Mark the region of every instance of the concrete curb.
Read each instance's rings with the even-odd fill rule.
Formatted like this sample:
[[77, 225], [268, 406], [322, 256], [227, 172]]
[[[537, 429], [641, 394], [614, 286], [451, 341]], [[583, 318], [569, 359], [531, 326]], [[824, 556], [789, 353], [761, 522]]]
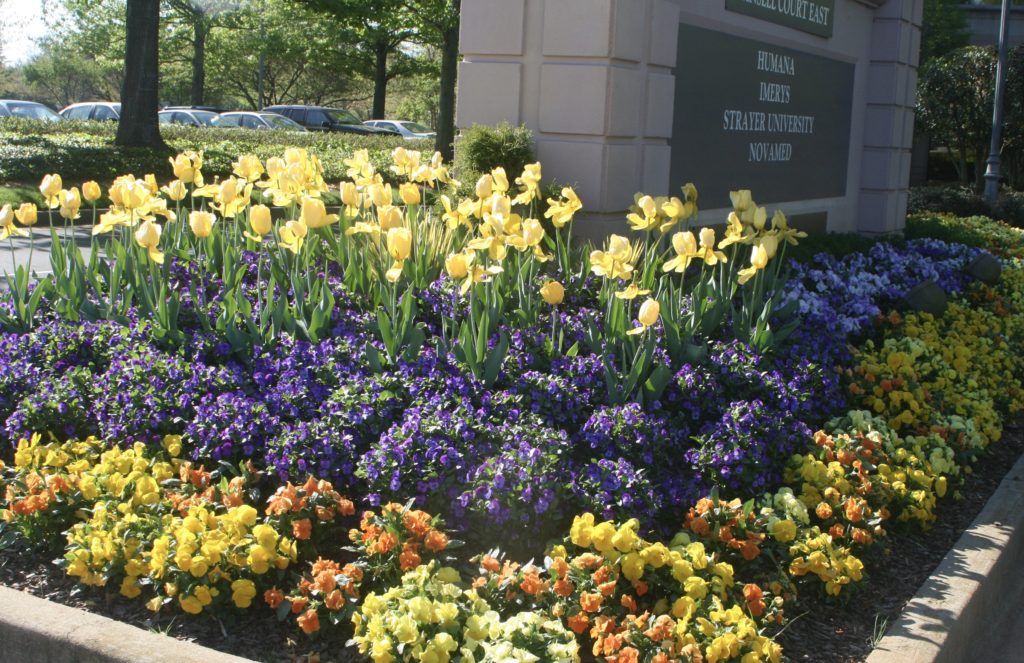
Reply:
[[978, 659], [980, 635], [989, 632], [993, 624], [1003, 621], [1007, 612], [1006, 597], [1024, 578], [1020, 573], [1020, 564], [1024, 556], [1024, 457], [1012, 468], [976, 519], [905, 608], [899, 619], [890, 629], [867, 659], [867, 663], [955, 663]]
[[89, 612], [44, 600], [23, 592], [0, 586], [0, 663], [252, 663], [245, 659], [226, 654], [195, 644], [151, 632]]

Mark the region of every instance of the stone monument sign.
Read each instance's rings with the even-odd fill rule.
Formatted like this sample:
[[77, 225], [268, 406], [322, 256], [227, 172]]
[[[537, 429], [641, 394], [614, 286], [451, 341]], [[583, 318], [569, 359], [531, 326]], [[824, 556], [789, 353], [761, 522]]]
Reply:
[[883, 233], [901, 229], [905, 216], [923, 0], [462, 0], [462, 49], [458, 101], [459, 127], [506, 121], [533, 129], [546, 176], [576, 185], [589, 213], [588, 225], [596, 236], [621, 227], [621, 216], [639, 190], [655, 195], [676, 194], [683, 183], [693, 181], [701, 192], [702, 223], [724, 221], [729, 190], [751, 188], [757, 201], [780, 208], [810, 229]]

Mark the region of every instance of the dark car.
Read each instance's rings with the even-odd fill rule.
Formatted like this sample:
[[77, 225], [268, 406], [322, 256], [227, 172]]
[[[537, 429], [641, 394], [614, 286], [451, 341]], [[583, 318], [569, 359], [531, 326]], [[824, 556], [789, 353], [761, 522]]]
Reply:
[[334, 132], [341, 132], [365, 135], [379, 135], [394, 136], [396, 132], [378, 129], [363, 124], [361, 120], [351, 112], [341, 109], [314, 106], [296, 105], [273, 105], [263, 110], [276, 113], [286, 116], [311, 131]]

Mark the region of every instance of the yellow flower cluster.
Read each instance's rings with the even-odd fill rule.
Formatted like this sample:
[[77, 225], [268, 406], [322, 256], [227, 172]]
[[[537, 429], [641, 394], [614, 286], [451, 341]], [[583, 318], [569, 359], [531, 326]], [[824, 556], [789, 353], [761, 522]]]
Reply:
[[451, 660], [516, 661], [544, 661], [554, 663], [572, 663], [579, 661], [578, 646], [574, 637], [557, 618], [538, 612], [523, 612], [504, 620], [473, 590], [461, 589], [459, 572], [433, 562], [406, 573], [400, 583], [380, 595], [373, 593], [367, 595], [358, 613], [352, 619], [355, 630], [353, 641], [360, 651], [376, 663], [391, 663], [395, 661], [417, 661], [427, 663], [446, 663]]

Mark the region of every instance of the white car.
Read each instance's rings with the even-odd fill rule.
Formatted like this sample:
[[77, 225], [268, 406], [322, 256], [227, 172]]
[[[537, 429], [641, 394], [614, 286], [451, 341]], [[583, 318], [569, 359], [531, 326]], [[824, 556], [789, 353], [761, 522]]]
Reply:
[[210, 111], [198, 109], [191, 109], [169, 108], [158, 113], [159, 122], [162, 124], [168, 124], [198, 127], [215, 126], [215, 122], [219, 115], [218, 113]]
[[436, 137], [436, 133], [428, 127], [418, 123], [410, 121], [390, 120], [370, 120], [363, 123], [369, 126], [391, 131], [398, 133], [408, 140], [428, 139], [432, 139]]
[[219, 127], [238, 127], [262, 130], [283, 130], [307, 132], [306, 128], [294, 121], [282, 115], [266, 112], [231, 112], [222, 114], [213, 122], [212, 126]]
[[73, 120], [118, 121], [119, 121], [121, 110], [121, 104], [114, 102], [85, 102], [73, 104], [60, 111], [60, 115], [66, 119]]

